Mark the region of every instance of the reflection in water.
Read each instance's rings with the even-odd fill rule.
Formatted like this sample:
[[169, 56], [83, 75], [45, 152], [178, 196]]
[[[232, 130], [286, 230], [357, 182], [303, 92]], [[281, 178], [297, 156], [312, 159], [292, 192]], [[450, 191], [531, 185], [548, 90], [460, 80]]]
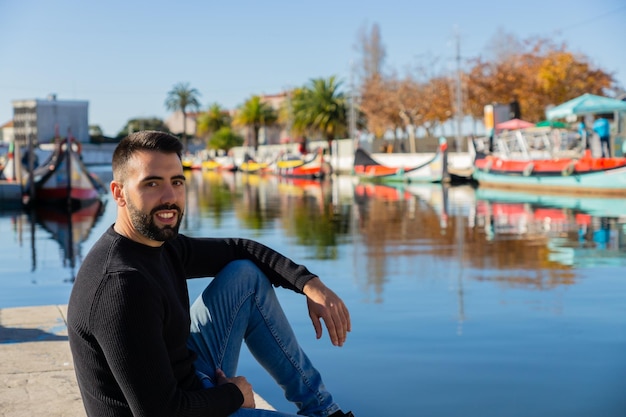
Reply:
[[58, 243], [63, 267], [69, 269], [71, 276], [64, 281], [73, 282], [75, 278], [75, 269], [78, 262], [82, 260], [81, 244], [86, 240], [97, 221], [104, 211], [105, 205], [98, 199], [89, 205], [74, 211], [68, 211], [51, 207], [39, 208], [30, 213], [32, 260], [32, 270], [37, 270], [37, 258], [35, 240], [35, 224], [40, 225]]
[[330, 181], [291, 179], [242, 173], [191, 172], [187, 173], [189, 185], [186, 230], [199, 230], [199, 223], [208, 218], [219, 224], [224, 221], [232, 221], [231, 217], [224, 214], [230, 212], [250, 231], [259, 233], [279, 227], [298, 244], [314, 249], [310, 256], [316, 259], [335, 259], [340, 237], [347, 234], [349, 229], [350, 206], [338, 207], [333, 201]]
[[464, 279], [496, 282], [504, 286], [543, 289], [576, 283], [572, 265], [599, 262], [624, 262], [621, 253], [625, 243], [622, 213], [626, 213], [626, 201], [618, 199], [550, 197], [477, 189], [467, 186], [447, 186], [439, 184], [417, 184], [393, 186], [355, 182], [351, 179], [339, 177], [324, 181], [292, 180], [270, 176], [208, 172], [190, 172], [186, 230], [199, 230], [202, 219], [209, 218], [218, 225], [224, 221], [232, 221], [226, 213], [233, 212], [246, 229], [260, 233], [279, 227], [299, 245], [311, 248], [310, 256], [316, 259], [336, 259], [339, 245], [343, 242], [358, 244], [364, 252], [365, 271], [359, 277], [367, 289], [372, 289], [375, 295], [374, 302], [380, 302], [390, 271], [402, 267], [415, 269], [417, 259], [455, 260], [458, 269], [449, 272], [461, 296]]
[[[41, 263], [50, 260], [43, 242], [49, 239], [54, 240], [58, 246], [62, 269], [69, 270], [70, 276], [63, 281], [73, 283], [76, 269], [83, 257], [82, 245], [104, 212], [105, 208], [105, 202], [97, 200], [87, 206], [83, 207], [79, 210], [69, 211], [60, 208], [48, 207], [39, 207], [24, 211], [0, 212], [0, 217], [10, 218], [11, 230], [11, 235], [15, 242], [16, 247], [27, 247], [30, 260], [30, 272], [42, 271]], [[37, 284], [42, 275], [34, 273], [30, 282]], [[8, 234], [4, 231], [3, 238], [8, 241]], [[42, 251], [44, 256], [40, 257]]]

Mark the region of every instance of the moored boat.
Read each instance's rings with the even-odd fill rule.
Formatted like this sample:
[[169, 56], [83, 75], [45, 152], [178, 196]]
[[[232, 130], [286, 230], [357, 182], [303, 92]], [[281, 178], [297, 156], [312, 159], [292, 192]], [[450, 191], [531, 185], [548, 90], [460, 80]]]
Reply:
[[266, 162], [260, 162], [254, 159], [253, 157], [246, 153], [243, 162], [240, 163], [237, 169], [242, 172], [252, 174], [262, 174], [268, 172], [270, 169], [270, 163]]
[[[91, 173], [83, 163], [79, 155], [79, 144], [70, 139], [66, 140], [57, 140], [55, 149], [46, 162], [33, 171], [32, 182], [27, 178], [25, 182], [25, 196], [27, 204], [46, 205], [60, 205], [72, 209], [89, 205], [107, 193], [106, 188], [96, 175]], [[34, 201], [29, 200], [30, 196], [34, 197]], [[32, 194], [30, 189], [31, 183], [33, 187]]]
[[331, 172], [330, 166], [324, 159], [323, 150], [320, 148], [308, 158], [293, 155], [280, 158], [273, 164], [273, 172], [280, 176], [291, 178], [314, 179], [321, 179]]
[[369, 181], [392, 182], [441, 182], [447, 180], [447, 143], [444, 138], [441, 138], [436, 152], [432, 155], [427, 155], [421, 160], [410, 166], [393, 166], [385, 165], [376, 160], [367, 152], [359, 147], [355, 152], [354, 165], [354, 174], [360, 179]]
[[576, 138], [572, 137], [571, 132], [551, 130], [545, 131], [526, 131], [517, 131], [508, 136], [498, 138], [496, 151], [492, 153], [477, 151], [474, 163], [473, 177], [481, 187], [490, 187], [556, 193], [612, 195], [626, 195], [626, 157], [593, 157], [589, 149], [581, 149], [575, 144]]

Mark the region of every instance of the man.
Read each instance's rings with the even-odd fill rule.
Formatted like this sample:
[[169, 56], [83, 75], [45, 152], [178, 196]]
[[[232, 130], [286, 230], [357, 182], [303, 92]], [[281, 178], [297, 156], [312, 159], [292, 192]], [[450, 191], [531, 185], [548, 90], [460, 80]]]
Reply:
[[593, 125], [593, 129], [600, 139], [600, 144], [603, 157], [611, 157], [610, 134], [610, 126], [609, 122], [606, 118], [600, 117], [594, 121]]
[[[284, 389], [286, 398], [296, 404], [299, 414], [307, 416], [352, 416], [341, 411], [324, 386], [320, 376], [300, 347], [277, 300], [271, 284], [304, 293], [317, 338], [321, 337], [323, 319], [333, 345], [342, 346], [351, 327], [349, 314], [344, 302], [312, 273], [264, 245], [244, 239], [193, 239], [178, 233], [185, 207], [185, 180], [181, 159], [182, 146], [178, 138], [162, 132], [145, 131], [131, 134], [120, 142], [113, 154], [111, 192], [118, 209], [116, 221], [95, 244], [80, 267], [70, 298], [68, 312], [68, 332], [78, 383], [88, 416], [282, 416], [286, 414], [254, 409], [253, 389], [243, 376], [234, 376], [243, 339], [255, 357]], [[190, 308], [186, 279], [206, 276], [215, 277]]]

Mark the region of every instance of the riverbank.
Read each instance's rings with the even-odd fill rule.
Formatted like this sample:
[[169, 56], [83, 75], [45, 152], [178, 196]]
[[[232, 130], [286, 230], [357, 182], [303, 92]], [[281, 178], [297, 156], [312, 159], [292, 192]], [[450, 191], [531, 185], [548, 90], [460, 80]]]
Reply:
[[[75, 377], [74, 368], [69, 346], [66, 323], [67, 313], [67, 305], [51, 305], [47, 306], [10, 308], [0, 309], [0, 380], [0, 402], [2, 406], [0, 416], [25, 417], [44, 415], [50, 417], [79, 417], [86, 416]], [[257, 395], [256, 400], [257, 408], [273, 409], [267, 402]]]

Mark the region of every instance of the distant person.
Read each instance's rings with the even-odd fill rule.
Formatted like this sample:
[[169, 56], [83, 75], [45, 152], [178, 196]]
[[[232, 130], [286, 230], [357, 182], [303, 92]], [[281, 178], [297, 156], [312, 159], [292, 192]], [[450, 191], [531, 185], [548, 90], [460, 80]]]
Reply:
[[[244, 340], [254, 356], [285, 391], [285, 397], [296, 405], [301, 416], [353, 417], [352, 413], [343, 413], [324, 386], [321, 377], [301, 348], [278, 301], [273, 286], [281, 286], [305, 295], [310, 317], [318, 339], [322, 334], [322, 319], [334, 345], [342, 347], [351, 328], [349, 313], [343, 301], [314, 274], [268, 247], [251, 240], [234, 238], [191, 238], [178, 233], [185, 207], [186, 185], [181, 159], [182, 145], [178, 138], [163, 132], [141, 131], [129, 135], [119, 143], [113, 154], [111, 192], [118, 209], [116, 220], [96, 242], [80, 268], [70, 297], [68, 311], [68, 333], [78, 383], [87, 415], [93, 417], [158, 416], [195, 416], [280, 417], [288, 414], [255, 409], [253, 389], [244, 376], [235, 376], [239, 355]], [[196, 301], [190, 306], [186, 279], [214, 277]]]
[[578, 132], [585, 149], [589, 149], [590, 144], [589, 143], [589, 137], [587, 128], [584, 120], [585, 119], [581, 120], [578, 126]]
[[307, 155], [308, 153], [308, 141], [306, 138], [302, 138], [302, 139], [299, 144], [299, 153], [302, 155]]
[[599, 118], [593, 122], [593, 130], [598, 136], [600, 140], [601, 151], [603, 157], [611, 157], [610, 134], [610, 126], [609, 121], [605, 118]]

